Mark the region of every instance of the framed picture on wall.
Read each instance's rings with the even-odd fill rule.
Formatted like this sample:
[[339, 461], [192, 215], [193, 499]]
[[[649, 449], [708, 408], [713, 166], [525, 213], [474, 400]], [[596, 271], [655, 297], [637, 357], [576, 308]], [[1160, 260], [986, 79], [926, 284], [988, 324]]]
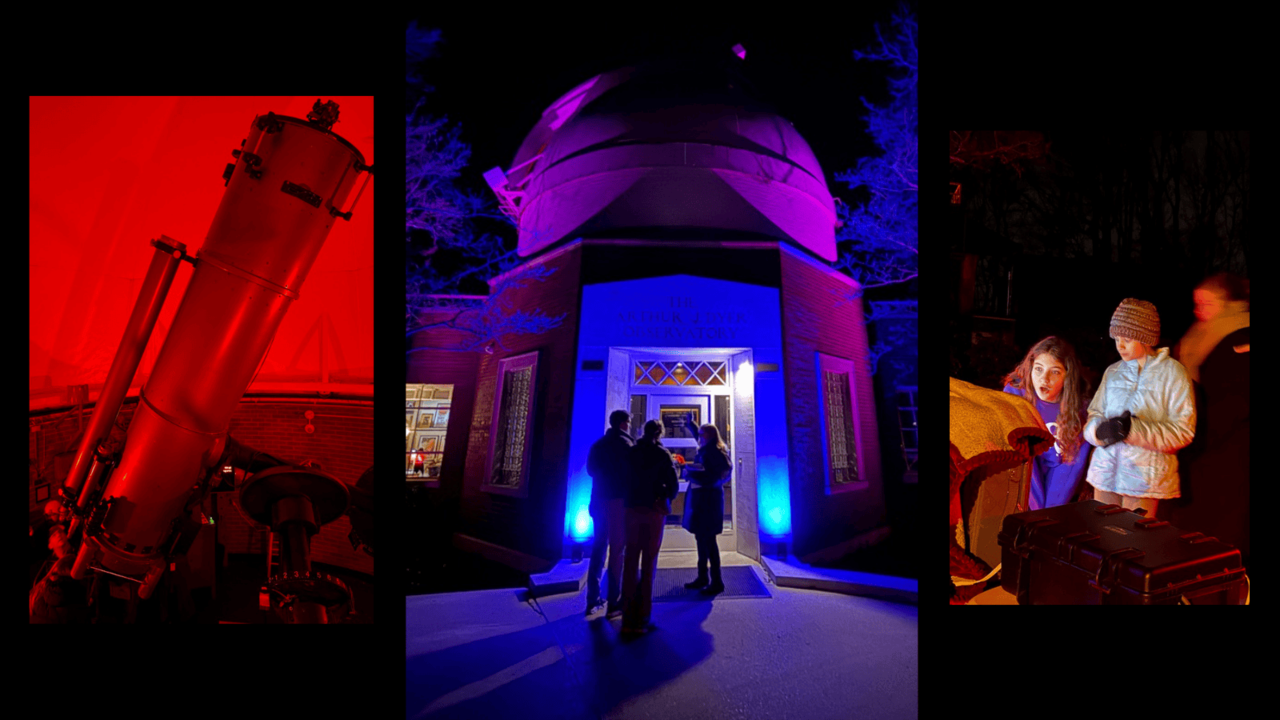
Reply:
[[449, 408], [440, 408], [436, 410], [435, 425], [437, 427], [443, 428], [447, 426], [449, 413]]
[[435, 410], [420, 410], [417, 424], [417, 428], [421, 429], [434, 427]]
[[700, 407], [695, 405], [661, 405], [661, 421], [664, 427], [664, 436], [670, 438], [697, 438], [701, 421], [700, 414]]
[[427, 452], [441, 452], [444, 448], [444, 436], [440, 433], [420, 433], [417, 434], [418, 437], [416, 445], [416, 449]]

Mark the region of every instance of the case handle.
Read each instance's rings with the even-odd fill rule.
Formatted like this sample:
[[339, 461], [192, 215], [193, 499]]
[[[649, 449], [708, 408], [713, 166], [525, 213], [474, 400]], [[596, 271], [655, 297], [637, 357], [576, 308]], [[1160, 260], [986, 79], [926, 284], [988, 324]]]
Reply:
[[[1099, 567], [1094, 579], [1090, 581], [1090, 586], [1098, 590], [1102, 594], [1109, 594], [1122, 561], [1145, 556], [1145, 552], [1131, 547], [1127, 547], [1104, 553], [1100, 561]], [[1103, 578], [1106, 573], [1105, 584]]]
[[[1072, 550], [1074, 555], [1074, 549], [1080, 545], [1086, 544], [1094, 541], [1100, 539], [1099, 535], [1086, 531], [1077, 531], [1079, 532], [1070, 533], [1059, 538], [1057, 553], [1058, 558], [1068, 560], [1072, 559], [1069, 557], [1064, 557], [1064, 547]], [[1077, 541], [1075, 545], [1068, 544], [1073, 540]]]
[[1018, 527], [1014, 537], [1014, 541], [1011, 550], [1021, 557], [1025, 558], [1029, 557], [1030, 549], [1029, 545], [1031, 532], [1036, 528], [1056, 524], [1058, 521], [1048, 518], [1043, 518], [1030, 521]]

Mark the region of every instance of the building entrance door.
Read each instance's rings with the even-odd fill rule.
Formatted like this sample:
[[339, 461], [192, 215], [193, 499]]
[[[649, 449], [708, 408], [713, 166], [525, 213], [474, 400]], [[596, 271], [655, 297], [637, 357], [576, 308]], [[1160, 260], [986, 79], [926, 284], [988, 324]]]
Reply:
[[[645, 420], [661, 420], [665, 427], [661, 442], [673, 455], [678, 454], [691, 463], [698, 452], [698, 432], [701, 425], [709, 423], [717, 426], [725, 443], [733, 443], [732, 394], [728, 356], [704, 357], [705, 351], [689, 350], [659, 357], [647, 354], [633, 353], [628, 361], [634, 368], [629, 374], [632, 435], [642, 437]], [[682, 477], [679, 494], [672, 503], [672, 512], [665, 521], [662, 551], [696, 551], [696, 539], [681, 526], [689, 482]], [[724, 533], [717, 538], [720, 550], [735, 550], [734, 528], [734, 482], [724, 484]]]
[[[710, 396], [651, 394], [648, 402], [649, 408], [648, 417], [661, 420], [664, 426], [663, 444], [674, 456], [678, 455], [688, 462], [692, 463], [698, 451], [698, 430], [702, 424], [711, 422], [710, 409]], [[681, 522], [689, 484], [686, 478], [681, 477], [680, 492], [672, 502], [672, 512], [667, 518], [662, 548], [666, 550], [677, 549], [685, 550], [696, 549], [695, 538], [681, 527]]]

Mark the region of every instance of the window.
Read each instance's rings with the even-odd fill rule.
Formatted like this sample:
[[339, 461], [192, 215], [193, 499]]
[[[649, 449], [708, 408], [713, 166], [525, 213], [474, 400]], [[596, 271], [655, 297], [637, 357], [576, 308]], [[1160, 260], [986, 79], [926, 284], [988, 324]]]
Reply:
[[692, 361], [688, 362], [668, 361], [640, 361], [635, 363], [634, 374], [634, 385], [686, 386], [722, 386], [727, 384], [727, 362], [708, 362]]
[[643, 427], [647, 419], [647, 395], [632, 395], [630, 398], [631, 417], [630, 424], [630, 434], [635, 438], [640, 438], [643, 434]]
[[527, 497], [527, 478], [530, 455], [537, 352], [533, 352], [500, 360], [490, 437], [491, 442], [483, 490], [491, 492]]
[[907, 387], [897, 387], [897, 402], [901, 436], [901, 444], [906, 464], [906, 473], [905, 482], [915, 482], [916, 472], [916, 464], [918, 459], [917, 428], [917, 408], [916, 401], [917, 387], [913, 386]]
[[858, 448], [858, 429], [859, 417], [855, 410], [858, 406], [854, 380], [853, 361], [818, 353], [818, 372], [826, 471], [826, 488], [828, 494], [852, 490], [868, 486]]
[[448, 424], [451, 416], [451, 403], [454, 385], [434, 384], [407, 384], [406, 435], [406, 479], [413, 481], [439, 481]]
[[716, 425], [722, 440], [727, 445], [732, 437], [730, 423], [729, 406], [731, 397], [727, 395], [718, 395], [713, 397], [714, 407], [714, 424]]

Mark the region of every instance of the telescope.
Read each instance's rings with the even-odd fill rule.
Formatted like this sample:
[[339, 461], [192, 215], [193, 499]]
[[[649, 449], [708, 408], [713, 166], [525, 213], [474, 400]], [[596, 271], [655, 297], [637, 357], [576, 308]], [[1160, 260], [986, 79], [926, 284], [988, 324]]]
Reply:
[[[151, 241], [155, 251], [121, 341], [65, 481], [45, 513], [71, 522], [66, 537], [75, 560], [69, 575], [79, 581], [97, 575], [104, 581], [127, 585], [138, 599], [149, 599], [163, 576], [188, 550], [207, 519], [200, 505], [229, 467], [242, 469], [245, 479], [238, 489], [241, 509], [256, 522], [271, 527], [281, 540], [280, 567], [266, 582], [286, 623], [327, 623], [332, 612], [350, 607], [350, 590], [340, 579], [311, 568], [309, 542], [321, 526], [349, 513], [367, 529], [367, 551], [371, 553], [372, 482], [365, 488], [352, 487], [310, 463], [294, 464], [236, 441], [227, 434], [231, 417], [269, 350], [270, 343], [337, 221], [348, 221], [373, 172], [358, 149], [331, 129], [338, 116], [337, 102], [317, 102], [305, 119], [267, 113], [255, 118], [222, 175], [225, 190], [200, 250], [191, 256], [184, 243], [163, 235]], [[123, 445], [106, 444], [177, 270], [184, 261], [193, 267], [192, 276], [150, 375], [141, 391]]]

